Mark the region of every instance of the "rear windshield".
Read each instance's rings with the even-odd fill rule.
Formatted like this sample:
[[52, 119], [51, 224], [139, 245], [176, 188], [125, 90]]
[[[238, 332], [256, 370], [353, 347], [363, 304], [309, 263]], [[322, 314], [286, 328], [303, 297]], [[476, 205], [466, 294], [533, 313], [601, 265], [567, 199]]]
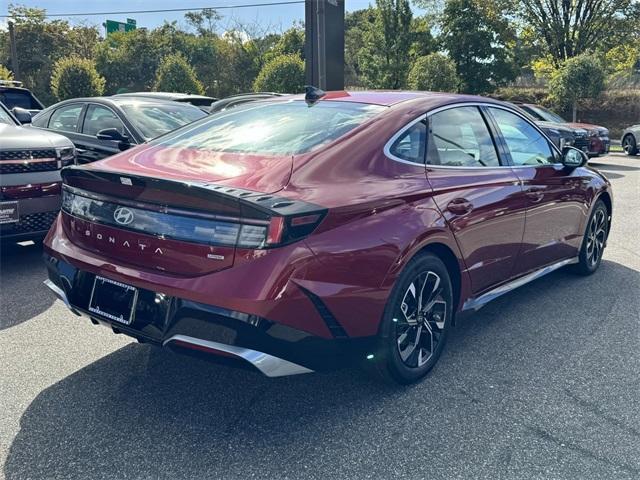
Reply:
[[31, 110], [40, 110], [42, 107], [29, 91], [23, 90], [5, 90], [0, 92], [0, 100], [7, 108], [11, 109], [15, 107], [18, 107]]
[[335, 140], [387, 108], [381, 106], [355, 103], [337, 102], [320, 102], [310, 107], [304, 101], [291, 101], [274, 103], [252, 103], [213, 115], [191, 127], [185, 128], [166, 136], [153, 143], [165, 146], [206, 150], [220, 152], [284, 155], [298, 154], [314, 150]]

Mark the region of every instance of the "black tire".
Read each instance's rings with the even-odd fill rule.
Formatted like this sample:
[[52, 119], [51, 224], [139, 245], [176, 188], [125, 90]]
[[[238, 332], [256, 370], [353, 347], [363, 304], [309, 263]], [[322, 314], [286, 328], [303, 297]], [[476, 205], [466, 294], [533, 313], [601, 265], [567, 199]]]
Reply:
[[[413, 383], [423, 378], [437, 363], [446, 342], [453, 318], [453, 297], [450, 276], [444, 263], [436, 256], [428, 252], [417, 256], [407, 265], [396, 282], [387, 302], [379, 333], [379, 345], [370, 369], [385, 381], [403, 384]], [[410, 292], [423, 292], [419, 299]], [[418, 313], [420, 304], [424, 308]]]
[[606, 245], [609, 229], [609, 214], [607, 208], [602, 200], [598, 200], [595, 205], [587, 223], [581, 247], [578, 258], [579, 262], [573, 266], [573, 270], [577, 273], [583, 275], [591, 275], [597, 270], [601, 263], [604, 249]]
[[638, 154], [638, 148], [637, 143], [635, 138], [632, 134], [628, 134], [623, 137], [622, 143], [622, 147], [626, 155], [630, 156], [634, 156]]

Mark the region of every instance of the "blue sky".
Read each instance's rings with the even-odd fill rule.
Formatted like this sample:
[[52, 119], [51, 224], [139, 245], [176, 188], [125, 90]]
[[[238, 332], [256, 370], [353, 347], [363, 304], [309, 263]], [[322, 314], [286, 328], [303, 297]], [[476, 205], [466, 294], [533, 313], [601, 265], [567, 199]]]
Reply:
[[[15, 4], [46, 9], [48, 13], [91, 12], [140, 10], [149, 9], [202, 7], [259, 3], [265, 3], [274, 0], [113, 0], [0, 0], [0, 14], [6, 14], [9, 1]], [[304, 4], [294, 4], [281, 6], [242, 8], [219, 11], [224, 17], [220, 23], [221, 31], [234, 28], [238, 21], [245, 24], [258, 24], [270, 31], [278, 32], [287, 29], [296, 21], [302, 21], [304, 17]], [[100, 25], [108, 18], [112, 20], [123, 21], [129, 16], [136, 19], [138, 26], [142, 27], [153, 28], [167, 21], [177, 20], [179, 24], [186, 26], [184, 19], [184, 11], [174, 13], [155, 13], [128, 15], [90, 16], [85, 18], [73, 17], [67, 18], [73, 23], [84, 23]], [[346, 0], [346, 7], [347, 11], [365, 8], [376, 0]], [[4, 19], [0, 19], [0, 23], [4, 23]]]

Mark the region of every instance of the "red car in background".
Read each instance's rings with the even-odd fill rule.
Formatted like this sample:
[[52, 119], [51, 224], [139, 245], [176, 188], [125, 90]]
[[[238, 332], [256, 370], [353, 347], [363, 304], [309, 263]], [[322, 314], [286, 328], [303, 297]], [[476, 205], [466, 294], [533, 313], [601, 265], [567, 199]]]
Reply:
[[559, 151], [537, 127], [508, 104], [480, 97], [418, 92], [323, 92], [310, 88], [306, 96], [289, 96], [251, 103], [204, 119], [105, 160], [63, 170], [63, 209], [45, 241], [48, 286], [74, 312], [144, 342], [247, 363], [270, 377], [330, 369], [358, 360], [369, 364], [384, 377], [406, 384], [422, 378], [437, 362], [457, 313], [476, 310], [491, 300], [549, 272], [568, 265], [584, 275], [596, 271], [601, 261], [611, 221], [612, 201], [609, 181], [585, 165], [587, 155], [570, 146]]
[[566, 124], [571, 127], [587, 130], [588, 134], [588, 141], [585, 146], [581, 144], [576, 146], [584, 150], [589, 156], [596, 157], [602, 155], [608, 154], [610, 149], [610, 143], [609, 130], [604, 127], [592, 124], [577, 122], [568, 122], [556, 113], [539, 105], [522, 103], [517, 103], [517, 105], [535, 118], [539, 120]]

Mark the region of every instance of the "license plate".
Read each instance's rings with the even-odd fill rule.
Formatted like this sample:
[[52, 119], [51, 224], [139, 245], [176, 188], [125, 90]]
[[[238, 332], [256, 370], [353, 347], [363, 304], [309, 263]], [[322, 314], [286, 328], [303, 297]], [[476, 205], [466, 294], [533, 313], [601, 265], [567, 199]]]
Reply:
[[130, 325], [134, 319], [135, 310], [138, 294], [138, 289], [134, 287], [112, 280], [102, 277], [96, 275], [89, 304], [89, 311], [100, 316], [113, 321], [127, 325]]
[[10, 202], [0, 202], [0, 224], [15, 223], [19, 221], [19, 209], [17, 200]]

